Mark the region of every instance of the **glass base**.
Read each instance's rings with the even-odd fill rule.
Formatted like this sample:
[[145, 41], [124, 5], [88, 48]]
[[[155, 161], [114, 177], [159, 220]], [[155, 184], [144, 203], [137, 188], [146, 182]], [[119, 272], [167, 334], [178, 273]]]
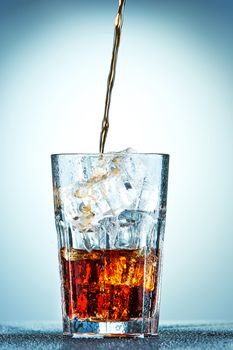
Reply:
[[74, 319], [64, 323], [64, 330], [63, 335], [75, 338], [94, 338], [117, 337], [123, 337], [144, 338], [145, 336], [158, 335], [158, 319], [137, 319], [121, 322], [116, 321], [114, 322], [106, 322], [86, 321], [82, 321], [75, 318]]

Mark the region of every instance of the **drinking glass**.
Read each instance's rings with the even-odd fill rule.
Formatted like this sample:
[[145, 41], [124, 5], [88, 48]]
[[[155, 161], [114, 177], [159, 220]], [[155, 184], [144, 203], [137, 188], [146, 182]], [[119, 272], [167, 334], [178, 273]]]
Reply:
[[58, 241], [58, 250], [60, 270], [62, 303], [63, 327], [63, 334], [75, 337], [109, 337], [113, 336], [136, 337], [143, 337], [147, 335], [156, 335], [158, 331], [163, 244], [164, 238], [168, 177], [169, 155], [163, 154], [141, 154], [128, 151], [123, 152], [102, 154], [55, 154], [51, 156], [52, 167], [55, 219]]

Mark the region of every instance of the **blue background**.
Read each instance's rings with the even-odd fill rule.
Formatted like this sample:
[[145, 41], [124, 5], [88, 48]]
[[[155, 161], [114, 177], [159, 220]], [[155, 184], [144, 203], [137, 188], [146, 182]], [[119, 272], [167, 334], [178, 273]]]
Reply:
[[[232, 254], [233, 240], [232, 218], [233, 138], [232, 94], [233, 56], [233, 2], [229, 0], [142, 0], [128, 0], [125, 12], [125, 20], [110, 114], [110, 128], [106, 151], [121, 150], [131, 146], [139, 152], [163, 152], [171, 155], [161, 314], [161, 320], [232, 320], [233, 304]], [[0, 144], [1, 155], [0, 180], [1, 243], [0, 266], [0, 321], [21, 320], [61, 320], [56, 234], [53, 213], [50, 154], [62, 152], [97, 152], [112, 45], [114, 17], [118, 1], [30, 0], [8, 0], [0, 2]]]

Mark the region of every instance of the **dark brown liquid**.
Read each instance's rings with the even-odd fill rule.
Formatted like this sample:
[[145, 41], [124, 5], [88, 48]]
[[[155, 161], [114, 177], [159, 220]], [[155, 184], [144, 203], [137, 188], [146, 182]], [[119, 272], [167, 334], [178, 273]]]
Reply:
[[115, 21], [115, 26], [114, 39], [112, 55], [110, 70], [107, 83], [107, 89], [105, 103], [104, 117], [103, 117], [101, 133], [100, 134], [100, 138], [99, 151], [100, 153], [104, 153], [104, 149], [106, 141], [108, 131], [109, 127], [109, 112], [111, 100], [111, 96], [115, 78], [116, 70], [116, 66], [118, 53], [120, 42], [121, 34], [121, 30], [123, 22], [123, 12], [126, 0], [119, 0], [119, 4], [117, 13]]
[[149, 313], [155, 304], [155, 300], [157, 284], [157, 274], [158, 260], [153, 249], [146, 258], [139, 249], [130, 250], [97, 250], [90, 252], [82, 250], [72, 249], [68, 252], [66, 248], [62, 248], [60, 253], [61, 269], [63, 289], [63, 301], [67, 316], [72, 320], [75, 316], [80, 320], [105, 321], [125, 321], [134, 318], [142, 317], [145, 313], [145, 308], [147, 309], [146, 313], [149, 318]]

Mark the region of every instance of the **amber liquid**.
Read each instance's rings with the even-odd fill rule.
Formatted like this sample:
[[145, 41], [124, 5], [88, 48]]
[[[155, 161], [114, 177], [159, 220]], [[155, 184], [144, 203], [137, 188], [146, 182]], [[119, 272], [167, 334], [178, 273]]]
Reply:
[[150, 317], [150, 310], [154, 309], [156, 293], [157, 279], [157, 272], [158, 259], [153, 251], [145, 257], [140, 250], [129, 250], [125, 249], [119, 250], [97, 250], [90, 252], [72, 249], [68, 252], [66, 248], [62, 248], [60, 252], [61, 271], [63, 288], [63, 303], [65, 304], [66, 314], [71, 320], [76, 317], [80, 320], [101, 321], [125, 321], [143, 316]]
[[105, 102], [105, 106], [104, 115], [102, 123], [102, 127], [100, 135], [99, 151], [100, 153], [104, 153], [104, 149], [106, 141], [108, 131], [109, 127], [109, 111], [110, 107], [112, 90], [114, 85], [116, 70], [116, 66], [121, 35], [122, 26], [123, 22], [123, 13], [126, 0], [119, 0], [119, 4], [117, 14], [115, 20], [114, 42], [113, 43], [112, 57], [111, 62], [107, 85], [107, 89]]

